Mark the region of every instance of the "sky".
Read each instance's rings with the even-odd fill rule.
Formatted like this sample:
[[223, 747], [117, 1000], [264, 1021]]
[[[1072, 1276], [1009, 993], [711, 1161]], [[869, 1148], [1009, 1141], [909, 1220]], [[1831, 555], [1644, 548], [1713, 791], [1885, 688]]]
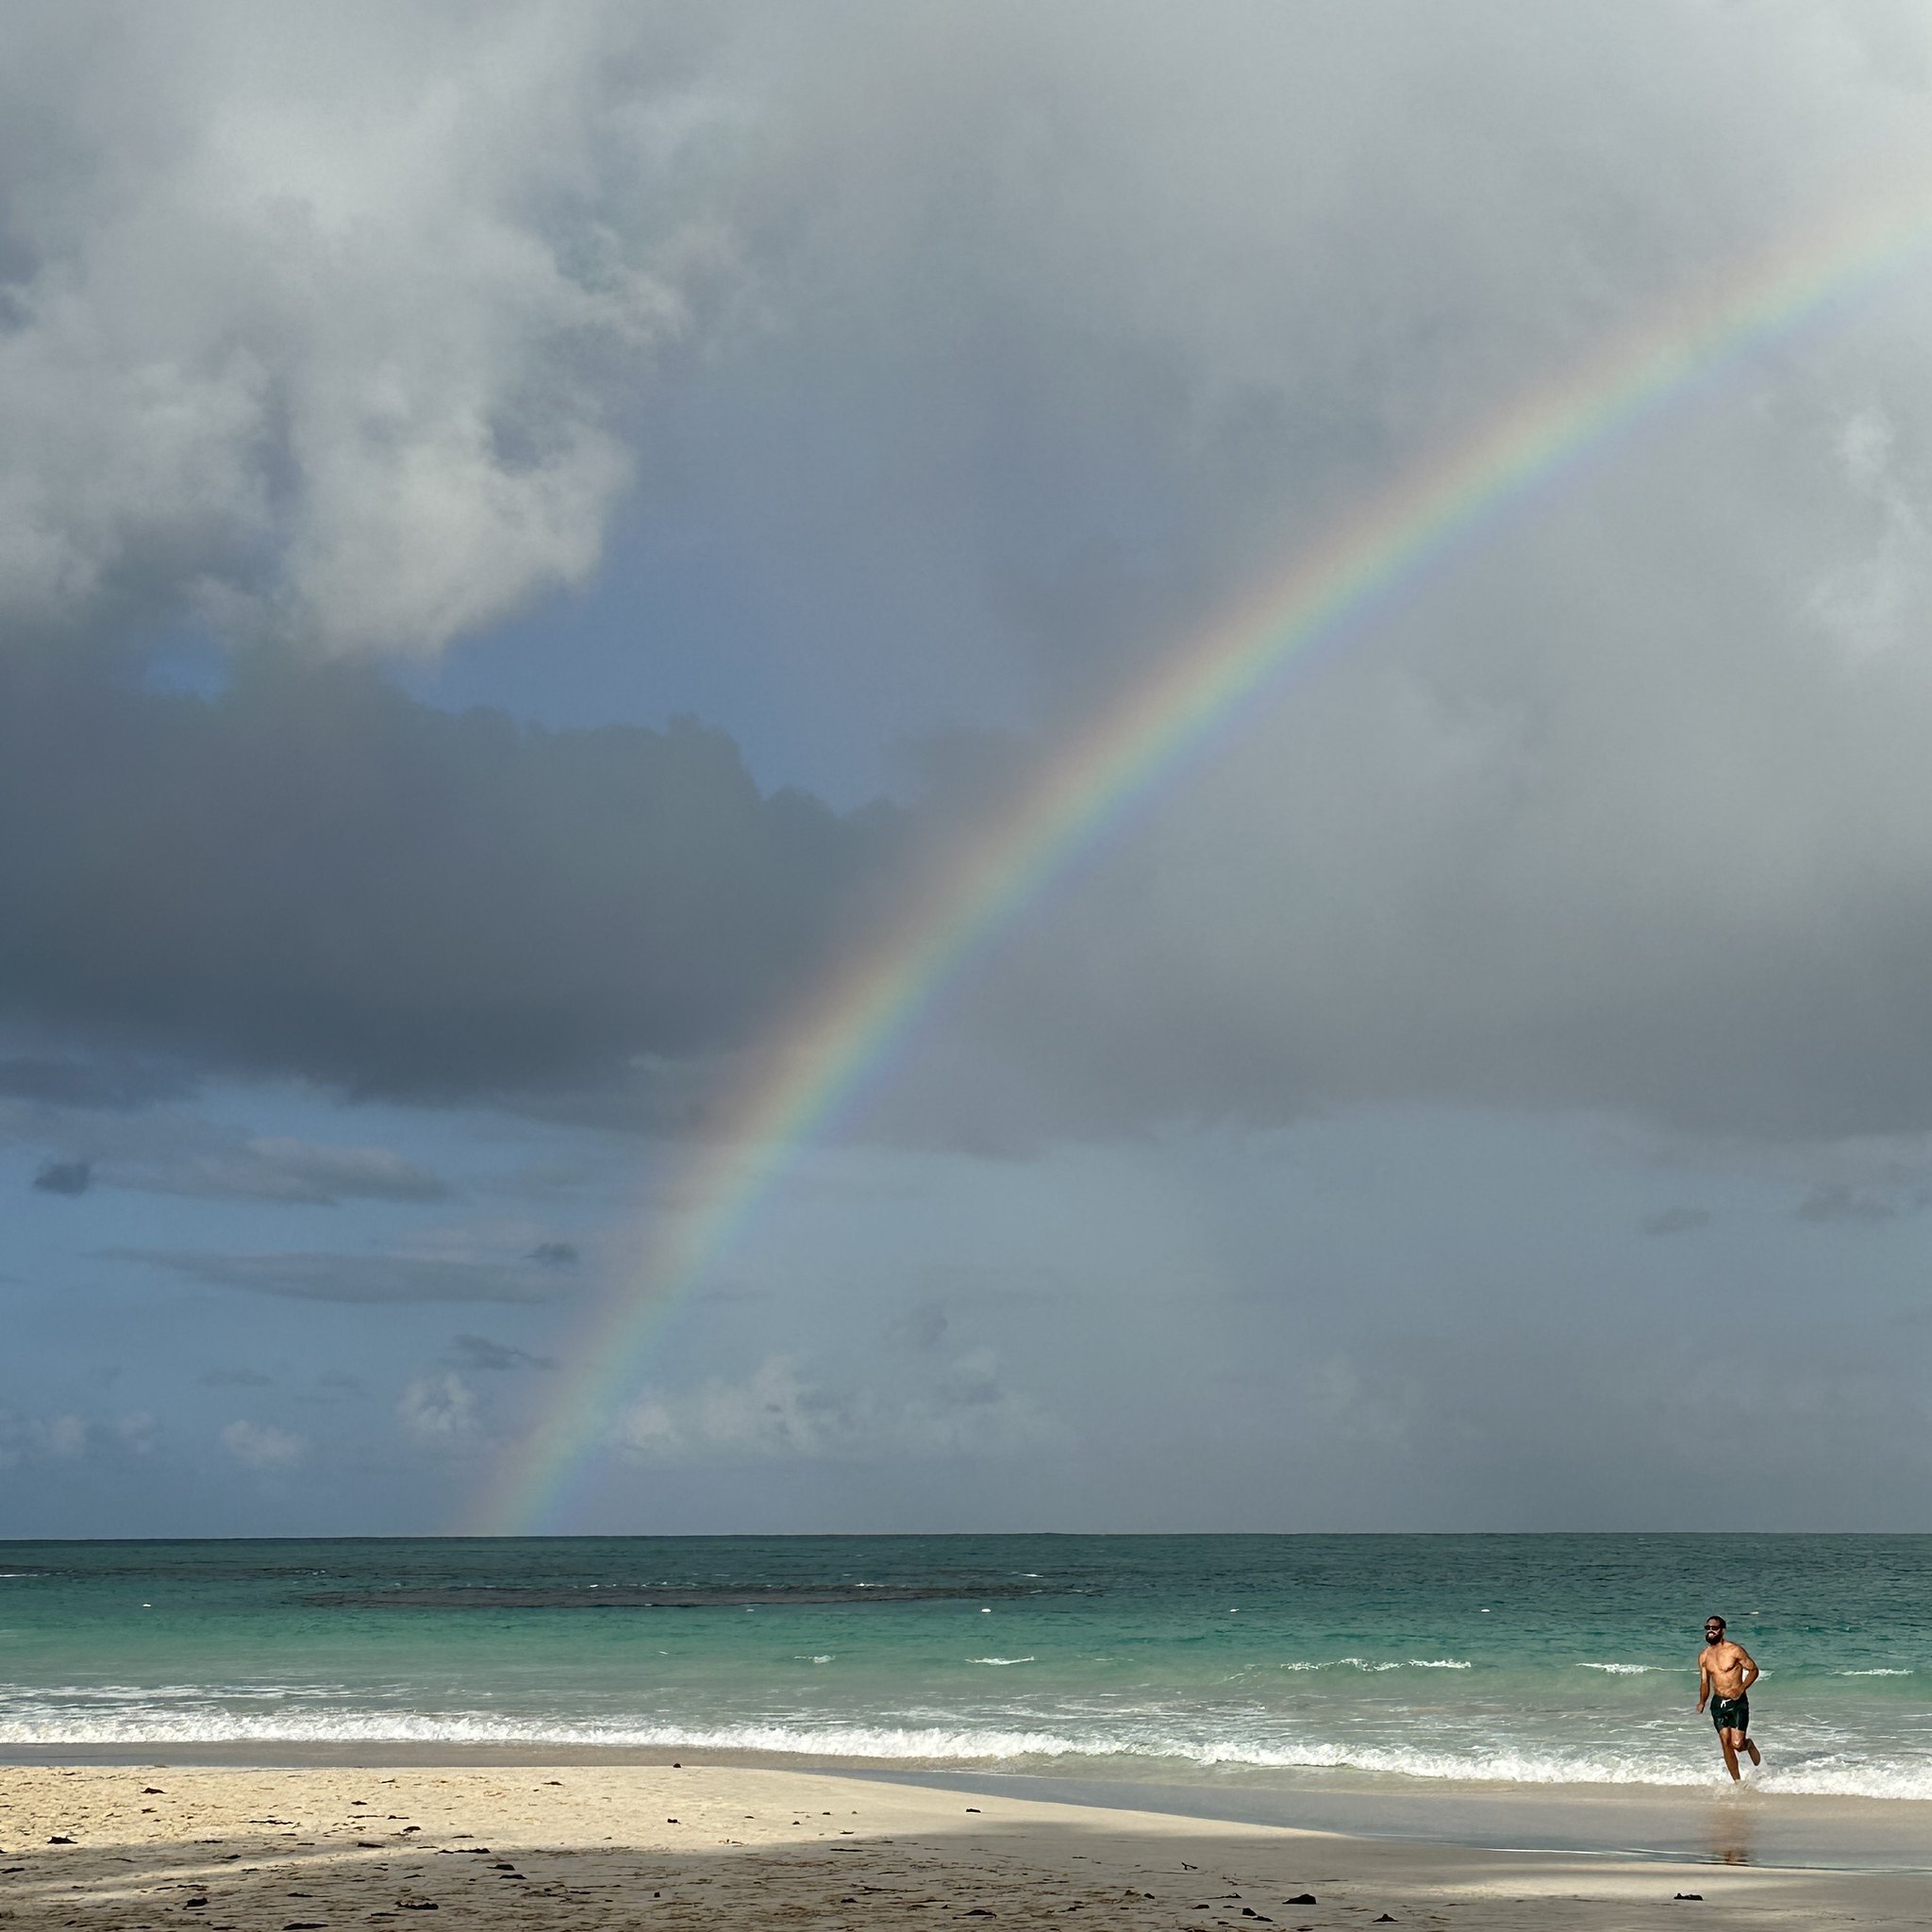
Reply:
[[1907, 0], [1604, 4], [835, 5], [115, 5], [25, 0], [0, 28], [0, 1537], [1092, 1529], [1932, 1529], [1932, 239], [1790, 330], [1753, 338], [1247, 696], [1032, 884], [689, 1252], [755, 1091], [821, 1001], [954, 887], [953, 857], [1063, 765], [1086, 730], [1387, 493], [1625, 343], [1704, 327], [1759, 261], [1819, 256], [1880, 208], [1932, 208], [1932, 23]]

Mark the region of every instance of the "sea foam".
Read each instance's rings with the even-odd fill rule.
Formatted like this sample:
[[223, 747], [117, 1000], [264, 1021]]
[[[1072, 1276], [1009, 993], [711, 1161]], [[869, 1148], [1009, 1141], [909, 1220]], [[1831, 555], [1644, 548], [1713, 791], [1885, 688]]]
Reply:
[[[326, 1745], [352, 1743], [473, 1744], [703, 1750], [829, 1759], [1065, 1768], [1069, 1761], [1132, 1760], [1215, 1770], [1348, 1771], [1418, 1779], [1703, 1788], [1724, 1783], [1718, 1765], [1645, 1751], [1538, 1749], [1532, 1746], [1436, 1748], [1319, 1739], [1191, 1738], [1155, 1730], [1022, 1729], [984, 1725], [804, 1724], [755, 1721], [712, 1725], [619, 1721], [550, 1722], [473, 1711], [430, 1712], [314, 1707], [243, 1712], [203, 1707], [11, 1713], [0, 1721], [0, 1745], [151, 1748], [210, 1743]], [[1822, 1756], [1757, 1775], [1753, 1784], [1766, 1790], [1892, 1798], [1932, 1798], [1932, 1768], [1920, 1761]]]

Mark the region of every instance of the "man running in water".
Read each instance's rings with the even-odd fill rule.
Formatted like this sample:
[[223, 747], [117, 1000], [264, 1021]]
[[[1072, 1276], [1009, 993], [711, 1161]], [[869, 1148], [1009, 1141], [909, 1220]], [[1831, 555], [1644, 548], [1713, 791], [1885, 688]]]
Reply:
[[1762, 1763], [1758, 1748], [1748, 1737], [1749, 1711], [1748, 1690], [1761, 1673], [1743, 1647], [1725, 1637], [1725, 1621], [1714, 1615], [1706, 1621], [1706, 1646], [1699, 1655], [1700, 1689], [1697, 1709], [1701, 1716], [1708, 1701], [1726, 1767], [1735, 1782], [1740, 1778], [1738, 1752], [1746, 1752], [1755, 1767]]

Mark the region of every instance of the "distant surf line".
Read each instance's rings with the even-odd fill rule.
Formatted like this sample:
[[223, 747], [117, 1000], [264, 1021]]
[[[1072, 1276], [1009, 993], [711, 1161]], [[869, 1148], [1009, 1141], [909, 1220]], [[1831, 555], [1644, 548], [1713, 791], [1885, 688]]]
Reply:
[[729, 1097], [679, 1188], [687, 1202], [631, 1285], [596, 1310], [570, 1353], [576, 1364], [540, 1424], [505, 1462], [480, 1513], [482, 1534], [528, 1533], [552, 1518], [636, 1382], [637, 1362], [653, 1328], [730, 1245], [795, 1154], [841, 1120], [857, 1094], [975, 955], [1072, 860], [1274, 677], [1358, 635], [1404, 589], [1474, 543], [1506, 517], [1740, 359], [1848, 310], [1923, 257], [1932, 237], [1932, 205], [1916, 201], [1884, 214], [1866, 213], [1765, 254], [1686, 315], [1683, 302], [1556, 379], [1535, 387], [1448, 451], [1424, 459], [1301, 552], [1285, 570], [1179, 644], [1098, 714], [1003, 810], [956, 844], [930, 886], [882, 940], [795, 1008], [744, 1089]]

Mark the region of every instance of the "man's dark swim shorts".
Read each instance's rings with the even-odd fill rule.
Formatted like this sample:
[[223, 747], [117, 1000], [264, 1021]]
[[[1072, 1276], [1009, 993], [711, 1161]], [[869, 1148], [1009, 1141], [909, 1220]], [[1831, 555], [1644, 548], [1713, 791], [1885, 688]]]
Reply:
[[1713, 1697], [1710, 1707], [1714, 1727], [1720, 1731], [1729, 1729], [1744, 1732], [1748, 1729], [1749, 1716], [1749, 1703], [1747, 1694], [1734, 1698]]

